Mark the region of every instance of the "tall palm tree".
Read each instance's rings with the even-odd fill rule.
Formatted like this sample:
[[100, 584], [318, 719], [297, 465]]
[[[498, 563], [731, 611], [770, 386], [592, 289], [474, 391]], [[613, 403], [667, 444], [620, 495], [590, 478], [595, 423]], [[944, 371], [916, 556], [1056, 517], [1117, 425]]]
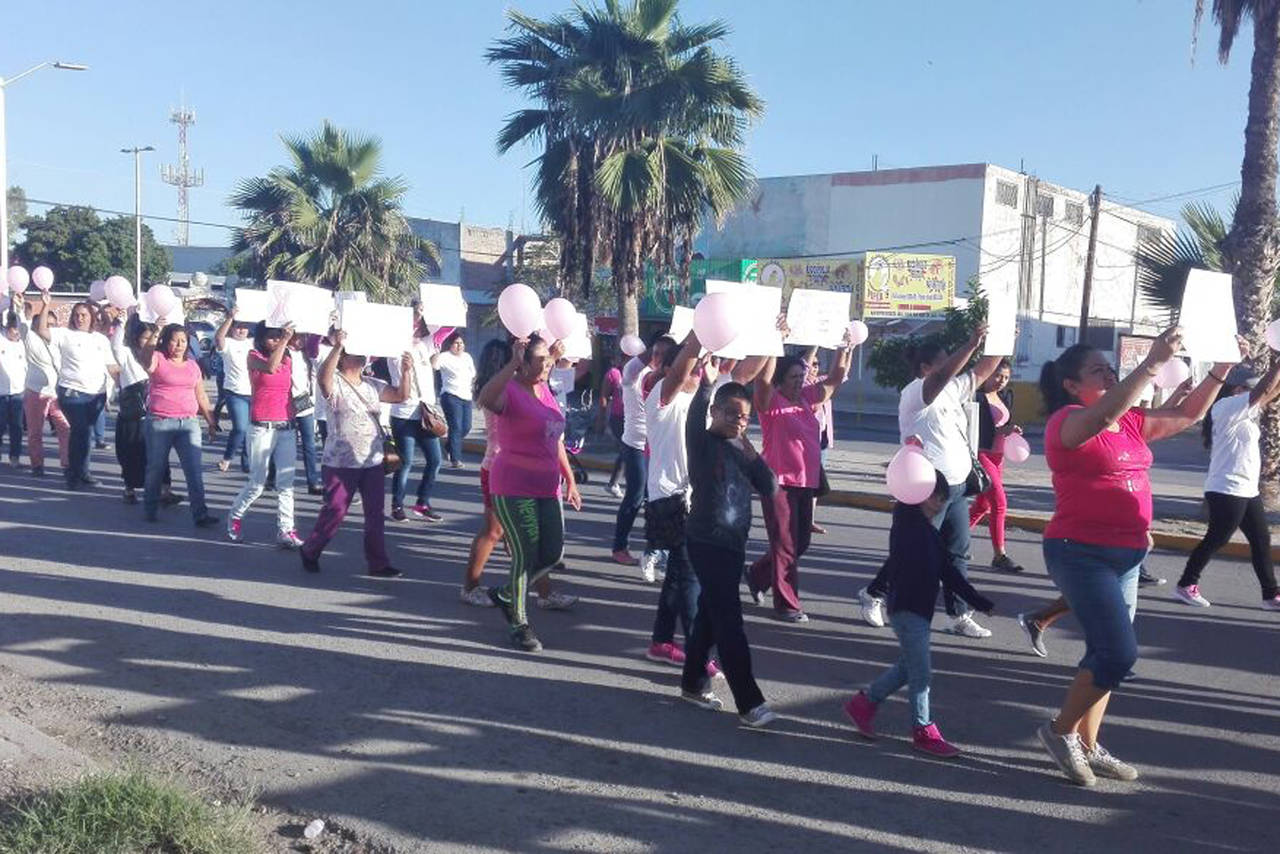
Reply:
[[735, 64], [709, 47], [729, 32], [720, 20], [688, 27], [677, 19], [678, 0], [606, 0], [603, 6], [579, 7], [572, 13], [543, 21], [509, 12], [513, 34], [495, 43], [486, 56], [501, 67], [507, 85], [526, 91], [540, 106], [510, 115], [497, 141], [501, 152], [523, 141], [543, 142], [534, 178], [537, 203], [549, 226], [565, 241], [561, 270], [568, 280], [587, 283], [597, 259], [610, 262], [622, 330], [635, 331], [638, 325], [638, 299], [647, 261], [687, 271], [692, 242], [707, 212], [720, 219], [750, 192], [751, 172], [739, 151], [748, 120], [761, 114], [763, 106]]
[[[1231, 227], [1221, 246], [1227, 270], [1233, 274], [1233, 291], [1239, 327], [1254, 347], [1255, 360], [1265, 361], [1269, 353], [1264, 340], [1271, 307], [1276, 272], [1280, 269], [1280, 225], [1277, 221], [1277, 176], [1280, 136], [1280, 0], [1212, 0], [1212, 15], [1219, 28], [1218, 55], [1220, 62], [1226, 64], [1242, 24], [1251, 18], [1253, 25], [1253, 51], [1242, 169], [1242, 188]], [[1272, 406], [1262, 417], [1263, 478], [1273, 483], [1280, 474], [1280, 413]], [[1196, 33], [1205, 10], [1205, 0], [1196, 0], [1194, 26]]]
[[400, 203], [409, 186], [401, 177], [380, 177], [381, 145], [376, 138], [353, 136], [327, 122], [309, 137], [283, 137], [291, 164], [275, 168], [266, 176], [242, 180], [229, 201], [246, 215], [247, 224], [236, 232], [231, 248], [248, 256], [251, 267], [267, 277], [291, 278], [335, 289], [364, 291], [380, 301], [411, 294], [425, 273], [425, 261], [440, 263], [436, 246], [412, 232]]
[[1174, 320], [1181, 305], [1188, 271], [1193, 268], [1223, 272], [1227, 266], [1221, 251], [1230, 227], [1222, 215], [1213, 205], [1201, 202], [1185, 204], [1180, 211], [1184, 227], [1172, 233], [1160, 232], [1160, 238], [1139, 244], [1136, 255], [1139, 285], [1144, 295], [1152, 304], [1161, 308]]

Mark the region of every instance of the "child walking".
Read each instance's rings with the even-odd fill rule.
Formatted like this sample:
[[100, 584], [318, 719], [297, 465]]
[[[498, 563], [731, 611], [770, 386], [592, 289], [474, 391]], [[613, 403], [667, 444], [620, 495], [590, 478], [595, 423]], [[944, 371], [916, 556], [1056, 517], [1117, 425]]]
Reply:
[[935, 757], [948, 758], [959, 755], [960, 750], [946, 741], [930, 717], [929, 698], [931, 677], [930, 662], [930, 639], [931, 623], [940, 587], [944, 587], [979, 611], [990, 614], [994, 606], [992, 602], [977, 592], [954, 566], [940, 535], [931, 522], [948, 499], [950, 488], [944, 476], [938, 472], [936, 488], [930, 497], [919, 505], [897, 504], [893, 516], [887, 565], [890, 582], [888, 603], [889, 621], [899, 641], [901, 651], [898, 661], [864, 690], [852, 696], [843, 706], [844, 713], [863, 737], [876, 738], [873, 721], [880, 704], [900, 688], [907, 685], [913, 716], [913, 748]]

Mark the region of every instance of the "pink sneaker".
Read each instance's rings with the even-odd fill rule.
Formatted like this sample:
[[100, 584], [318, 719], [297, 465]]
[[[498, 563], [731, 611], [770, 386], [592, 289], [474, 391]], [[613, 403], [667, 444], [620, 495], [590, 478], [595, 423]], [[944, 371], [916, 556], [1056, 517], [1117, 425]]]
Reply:
[[640, 562], [626, 550], [620, 550], [612, 552], [612, 558], [615, 563], [626, 566], [635, 566]]
[[680, 647], [672, 643], [655, 643], [647, 650], [645, 657], [649, 660], [679, 666], [684, 664], [686, 656]]
[[228, 519], [227, 532], [228, 539], [234, 542], [241, 542], [243, 538], [241, 530], [242, 524], [241, 519], [232, 517]]
[[870, 739], [876, 738], [873, 722], [878, 706], [871, 701], [863, 691], [859, 691], [841, 706], [845, 715], [863, 737]]
[[1263, 600], [1261, 607], [1265, 610], [1274, 611], [1280, 611], [1280, 595], [1277, 595], [1271, 598]]
[[279, 531], [277, 539], [277, 544], [280, 548], [290, 550], [301, 548], [303, 541], [294, 529], [287, 531]]
[[952, 758], [960, 755], [961, 751], [943, 738], [935, 723], [931, 723], [925, 726], [918, 726], [914, 728], [913, 746], [918, 751], [940, 758]]
[[706, 671], [708, 678], [714, 679], [719, 678], [725, 678], [717, 661], [713, 659], [709, 659], [706, 666]]

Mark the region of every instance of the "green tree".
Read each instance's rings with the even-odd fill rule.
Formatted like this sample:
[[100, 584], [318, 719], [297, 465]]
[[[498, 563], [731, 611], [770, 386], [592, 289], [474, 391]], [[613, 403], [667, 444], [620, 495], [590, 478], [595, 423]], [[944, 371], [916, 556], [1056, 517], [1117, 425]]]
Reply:
[[[55, 206], [44, 215], [27, 217], [24, 222], [25, 239], [14, 248], [15, 262], [30, 267], [44, 265], [53, 269], [59, 285], [86, 291], [91, 282], [117, 273], [133, 279], [135, 267], [135, 234], [133, 217], [122, 216], [101, 220], [91, 208], [79, 206]], [[157, 244], [150, 228], [142, 225], [143, 277], [146, 282], [165, 282], [172, 265], [168, 251]]]
[[9, 245], [11, 246], [17, 241], [18, 233], [22, 228], [28, 212], [27, 199], [24, 189], [19, 186], [11, 186], [6, 189], [7, 209], [7, 226]]
[[257, 273], [256, 278], [284, 278], [304, 281], [339, 290], [361, 290], [380, 300], [413, 294], [425, 274], [424, 260], [440, 261], [436, 246], [413, 233], [401, 207], [408, 185], [401, 177], [381, 177], [381, 144], [376, 138], [355, 136], [327, 122], [309, 137], [283, 137], [290, 164], [273, 169], [267, 176], [242, 180], [229, 202], [243, 212], [248, 224], [237, 231], [231, 248], [249, 256], [242, 268]]
[[561, 280], [576, 297], [589, 293], [597, 259], [610, 264], [621, 329], [634, 332], [638, 326], [638, 303], [647, 261], [687, 276], [693, 239], [707, 214], [722, 219], [750, 190], [752, 174], [740, 151], [747, 122], [763, 113], [763, 105], [733, 61], [710, 47], [729, 33], [721, 20], [686, 27], [677, 16], [678, 0], [607, 0], [603, 6], [578, 6], [572, 13], [543, 20], [509, 11], [512, 34], [496, 42], [486, 57], [500, 65], [505, 82], [529, 95], [539, 106], [512, 114], [497, 139], [503, 153], [523, 141], [542, 143], [534, 177], [536, 205], [550, 228], [562, 239]]
[[873, 370], [875, 383], [882, 387], [900, 390], [916, 379], [906, 359], [909, 348], [931, 343], [939, 344], [948, 351], [952, 351], [966, 342], [976, 327], [986, 322], [988, 313], [988, 301], [982, 296], [976, 283], [970, 283], [971, 298], [964, 308], [948, 308], [945, 313], [943, 329], [924, 336], [913, 335], [882, 337], [873, 342], [867, 364]]
[[[1280, 0], [1212, 0], [1212, 16], [1218, 27], [1218, 59], [1226, 64], [1244, 22], [1253, 21], [1253, 47], [1244, 152], [1241, 169], [1241, 190], [1231, 227], [1220, 246], [1224, 269], [1232, 274], [1235, 306], [1240, 330], [1249, 340], [1260, 364], [1270, 357], [1265, 341], [1277, 271], [1280, 267], [1280, 224], [1277, 207], [1277, 174], [1280, 158], [1277, 147], [1280, 142]], [[1280, 412], [1273, 405], [1262, 415], [1262, 480], [1274, 484], [1280, 475]], [[1206, 0], [1196, 0], [1194, 19], [1196, 33], [1205, 11]]]

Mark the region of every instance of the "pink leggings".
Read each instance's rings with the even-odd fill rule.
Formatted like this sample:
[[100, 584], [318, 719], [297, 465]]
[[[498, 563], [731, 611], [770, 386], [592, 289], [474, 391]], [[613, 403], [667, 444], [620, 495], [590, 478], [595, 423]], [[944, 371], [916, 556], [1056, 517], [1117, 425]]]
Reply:
[[44, 465], [44, 431], [46, 420], [52, 425], [58, 442], [60, 462], [63, 469], [67, 469], [69, 464], [68, 442], [70, 430], [68, 421], [54, 396], [43, 396], [38, 392], [28, 389], [24, 393], [24, 405], [28, 434], [28, 448], [31, 464], [35, 469]]
[[979, 452], [978, 459], [991, 480], [991, 488], [976, 498], [970, 507], [970, 528], [975, 526], [990, 513], [989, 524], [990, 537], [994, 548], [998, 553], [1003, 553], [1005, 545], [1005, 524], [1007, 509], [1007, 499], [1002, 479], [1002, 468], [1003, 454], [984, 450]]

